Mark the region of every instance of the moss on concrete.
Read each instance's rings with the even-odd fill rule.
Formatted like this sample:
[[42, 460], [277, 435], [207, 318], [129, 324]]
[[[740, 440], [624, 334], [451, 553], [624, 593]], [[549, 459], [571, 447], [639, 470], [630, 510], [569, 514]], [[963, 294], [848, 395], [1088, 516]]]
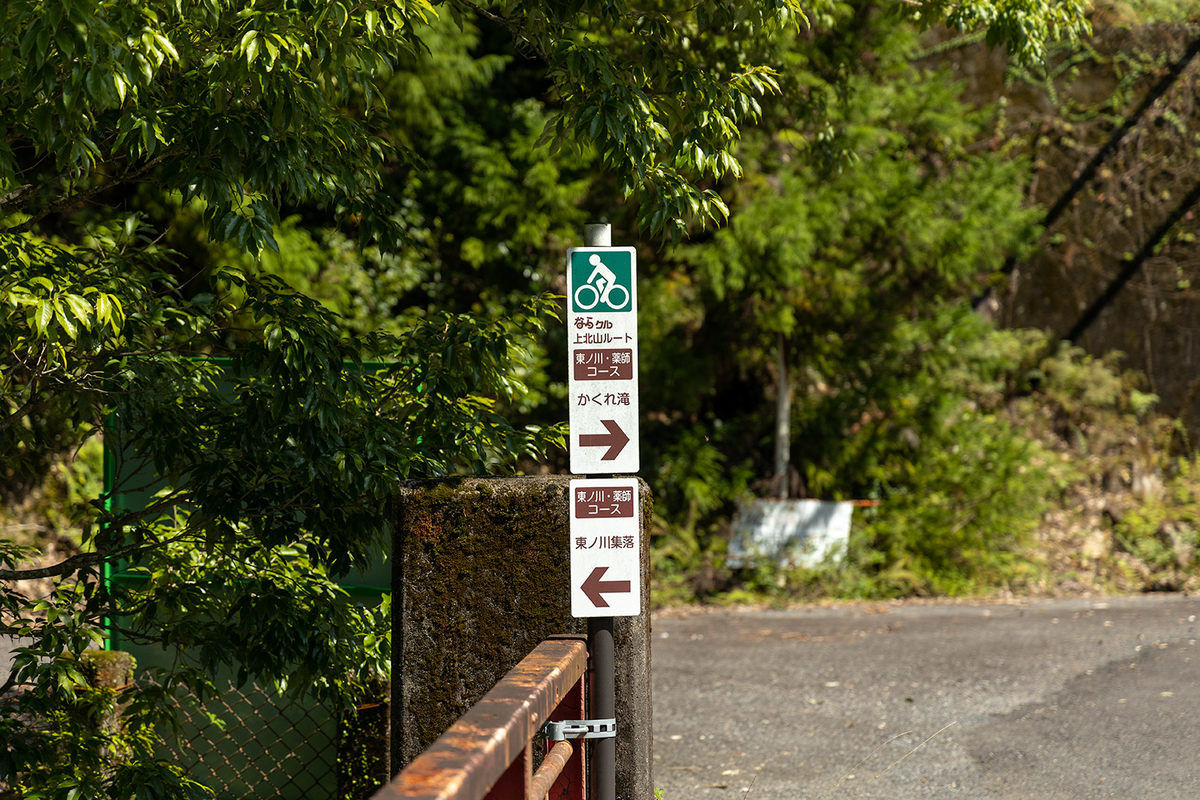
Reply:
[[137, 662], [131, 654], [121, 651], [88, 650], [81, 655], [80, 662], [81, 669], [92, 685], [97, 688], [116, 689], [131, 683]]
[[407, 682], [404, 688], [407, 711], [405, 739], [417, 753], [478, 700], [478, 687], [489, 687], [547, 635], [581, 630], [580, 621], [570, 619], [569, 573], [565, 481], [492, 480], [435, 482], [403, 493], [400, 503], [401, 524], [394, 554], [404, 560], [404, 674], [422, 676], [420, 683]]
[[[396, 739], [394, 768], [408, 764], [542, 640], [556, 633], [586, 633], [587, 622], [570, 616], [568, 475], [413, 482], [402, 487], [395, 501], [394, 584], [393, 735]], [[645, 720], [623, 749], [619, 743], [618, 781], [629, 786], [649, 784], [649, 669], [648, 616], [623, 618], [616, 622], [618, 713], [629, 721], [635, 717]], [[620, 750], [627, 749], [632, 756], [625, 761], [645, 762], [644, 777], [622, 780]], [[643, 485], [643, 556], [648, 545], [645, 524], [650, 517], [649, 490]], [[648, 576], [643, 574], [643, 597], [648, 598]]]

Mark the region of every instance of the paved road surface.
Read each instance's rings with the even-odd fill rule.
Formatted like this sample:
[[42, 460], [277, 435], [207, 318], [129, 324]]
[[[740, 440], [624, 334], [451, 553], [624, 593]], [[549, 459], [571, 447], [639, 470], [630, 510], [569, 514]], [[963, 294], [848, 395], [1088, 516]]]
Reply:
[[653, 631], [654, 779], [668, 800], [715, 799], [755, 800], [925, 797], [1042, 799], [1069, 798], [1200, 798], [1200, 597], [1158, 595], [1131, 598], [1050, 601], [1013, 605], [860, 605], [780, 611], [726, 612], [655, 618]]

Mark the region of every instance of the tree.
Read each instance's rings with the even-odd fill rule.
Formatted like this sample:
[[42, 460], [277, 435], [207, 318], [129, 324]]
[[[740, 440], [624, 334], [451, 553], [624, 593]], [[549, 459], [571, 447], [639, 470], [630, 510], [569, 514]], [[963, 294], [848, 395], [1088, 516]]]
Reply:
[[[995, 554], [978, 562], [1000, 563], [1027, 528], [1036, 502], [1005, 518], [1006, 497], [1018, 495], [1015, 471], [1033, 452], [1003, 419], [982, 411], [995, 403], [988, 391], [1011, 358], [987, 355], [989, 346], [1002, 347], [963, 305], [978, 291], [980, 276], [999, 270], [1007, 255], [1027, 250], [1036, 232], [1037, 210], [1025, 208], [1021, 188], [1029, 166], [990, 144], [991, 110], [972, 111], [957, 99], [960, 89], [946, 74], [918, 69], [909, 61], [917, 42], [909, 31], [869, 26], [854, 31], [852, 40], [871, 54], [871, 72], [852, 76], [825, 108], [836, 148], [855, 156], [839, 166], [797, 155], [797, 142], [814, 139], [811, 130], [781, 124], [748, 138], [745, 160], [756, 168], [738, 187], [729, 225], [706, 239], [676, 249], [674, 269], [643, 295], [660, 321], [645, 334], [644, 368], [655, 373], [645, 402], [673, 424], [648, 428], [656, 443], [659, 501], [687, 523], [667, 528], [670, 549], [684, 562], [716, 544], [692, 504], [723, 513], [741, 484], [699, 474], [716, 459], [759, 477], [758, 492], [785, 495], [790, 486], [804, 496], [826, 499], [877, 498], [885, 503], [861, 550], [880, 560], [865, 571], [875, 576], [909, 570], [886, 591], [960, 591], [977, 577], [963, 552]], [[780, 449], [799, 470], [790, 477], [780, 474]], [[709, 363], [682, 358], [682, 350], [705, 353]], [[921, 516], [924, 524], [907, 528], [896, 521]], [[774, 461], [766, 453], [773, 437], [777, 447]]]
[[[237, 665], [244, 676], [346, 702], [362, 669], [388, 660], [380, 613], [337, 602], [330, 579], [367, 559], [382, 533], [382, 503], [395, 480], [458, 471], [482, 472], [560, 441], [560, 429], [517, 428], [496, 411], [524, 393], [517, 330], [538, 326], [553, 314], [547, 300], [530, 300], [518, 316], [494, 322], [435, 310], [394, 331], [348, 334], [327, 309], [269, 276], [221, 264], [205, 277], [211, 291], [195, 292], [162, 230], [131, 211], [148, 197], [199, 218], [207, 242], [256, 255], [279, 247], [285, 211], [293, 210], [351, 230], [359, 246], [393, 254], [413, 239], [403, 207], [383, 190], [387, 174], [422, 175], [421, 144], [389, 133], [385, 85], [438, 34], [433, 17], [489, 20], [540, 61], [557, 114], [546, 135], [557, 147], [589, 147], [623, 194], [636, 200], [646, 232], [679, 236], [692, 221], [721, 221], [726, 211], [714, 182], [741, 172], [731, 148], [780, 83], [772, 68], [743, 57], [791, 25], [817, 35], [843, 12], [828, 0], [751, 9], [733, 1], [641, 7], [619, 2], [590, 7], [506, 1], [480, 8], [466, 2], [353, 4], [337, 0], [284, 0], [259, 3], [90, 0], [13, 0], [0, 11], [0, 221], [0, 446], [10, 490], [44, 467], [46, 453], [97, 435], [113, 417], [120, 454], [152, 464], [166, 484], [145, 510], [111, 509], [100, 496], [80, 511], [85, 548], [65, 561], [29, 570], [12, 544], [0, 542], [0, 580], [51, 577], [59, 582], [55, 594], [35, 604], [13, 583], [2, 590], [7, 632], [33, 639], [17, 656], [9, 685], [19, 689], [19, 713], [4, 716], [0, 776], [27, 797], [197, 796], [204, 790], [151, 751], [163, 698], [182, 685], [204, 695], [216, 664]], [[91, 694], [78, 664], [82, 651], [102, 638], [105, 618], [124, 631], [195, 655], [149, 691], [130, 686], [117, 695]], [[1013, 0], [898, 8], [897, 15], [987, 26], [1030, 57], [1050, 32], [1071, 34], [1084, 26], [1080, 4]], [[89, 709], [126, 705], [127, 728], [118, 735], [84, 733]], [[133, 588], [108, 586], [100, 578], [104, 564], [134, 563], [146, 580]], [[101, 744], [119, 756], [110, 771], [88, 768]], [[62, 722], [49, 729], [30, 723], [32, 714]], [[361, 368], [366, 357], [388, 362], [381, 371]]]

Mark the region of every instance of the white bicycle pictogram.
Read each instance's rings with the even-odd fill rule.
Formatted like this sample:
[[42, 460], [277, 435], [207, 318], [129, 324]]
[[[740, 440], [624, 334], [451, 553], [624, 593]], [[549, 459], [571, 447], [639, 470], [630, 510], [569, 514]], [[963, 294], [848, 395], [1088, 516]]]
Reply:
[[[602, 262], [599, 254], [592, 254], [589, 258], [589, 263], [596, 267], [585, 284], [577, 288], [574, 293], [574, 301], [577, 307], [583, 310], [590, 310], [601, 302], [613, 309], [620, 309], [629, 303], [629, 290], [617, 283], [616, 275], [606, 266]], [[613, 297], [614, 293], [619, 293], [625, 297], [619, 303], [614, 301]], [[591, 294], [591, 303], [584, 302], [582, 298], [586, 292]]]

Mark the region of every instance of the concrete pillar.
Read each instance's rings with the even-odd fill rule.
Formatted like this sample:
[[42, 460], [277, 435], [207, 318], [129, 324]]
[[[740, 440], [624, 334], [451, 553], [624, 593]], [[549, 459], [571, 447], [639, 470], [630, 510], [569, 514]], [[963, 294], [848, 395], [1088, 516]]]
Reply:
[[[79, 662], [80, 670], [94, 689], [107, 691], [115, 694], [133, 681], [137, 662], [131, 654], [118, 651], [89, 650], [82, 653]], [[122, 758], [121, 750], [115, 750], [109, 746], [109, 737], [115, 737], [121, 733], [123, 705], [115, 705], [96, 714], [95, 709], [104, 705], [90, 706], [85, 702], [82, 706], [90, 724], [95, 726], [97, 733], [101, 734], [99, 755], [102, 762], [106, 764], [103, 771], [109, 776]]]
[[[571, 476], [526, 477], [416, 481], [402, 485], [394, 501], [392, 706], [393, 768], [396, 772], [421, 752], [542, 640], [558, 633], [587, 633], [586, 621], [570, 617], [568, 488]], [[640, 616], [616, 619], [617, 796], [623, 800], [646, 800], [653, 797], [649, 615], [644, 611]], [[647, 564], [651, 502], [649, 488], [641, 483], [642, 563]], [[641, 576], [643, 599], [650, 597], [646, 569]]]
[[367, 692], [353, 716], [344, 712], [338, 719], [337, 744], [337, 797], [341, 800], [366, 800], [390, 779], [390, 723], [390, 684], [386, 679], [376, 678], [367, 681]]

